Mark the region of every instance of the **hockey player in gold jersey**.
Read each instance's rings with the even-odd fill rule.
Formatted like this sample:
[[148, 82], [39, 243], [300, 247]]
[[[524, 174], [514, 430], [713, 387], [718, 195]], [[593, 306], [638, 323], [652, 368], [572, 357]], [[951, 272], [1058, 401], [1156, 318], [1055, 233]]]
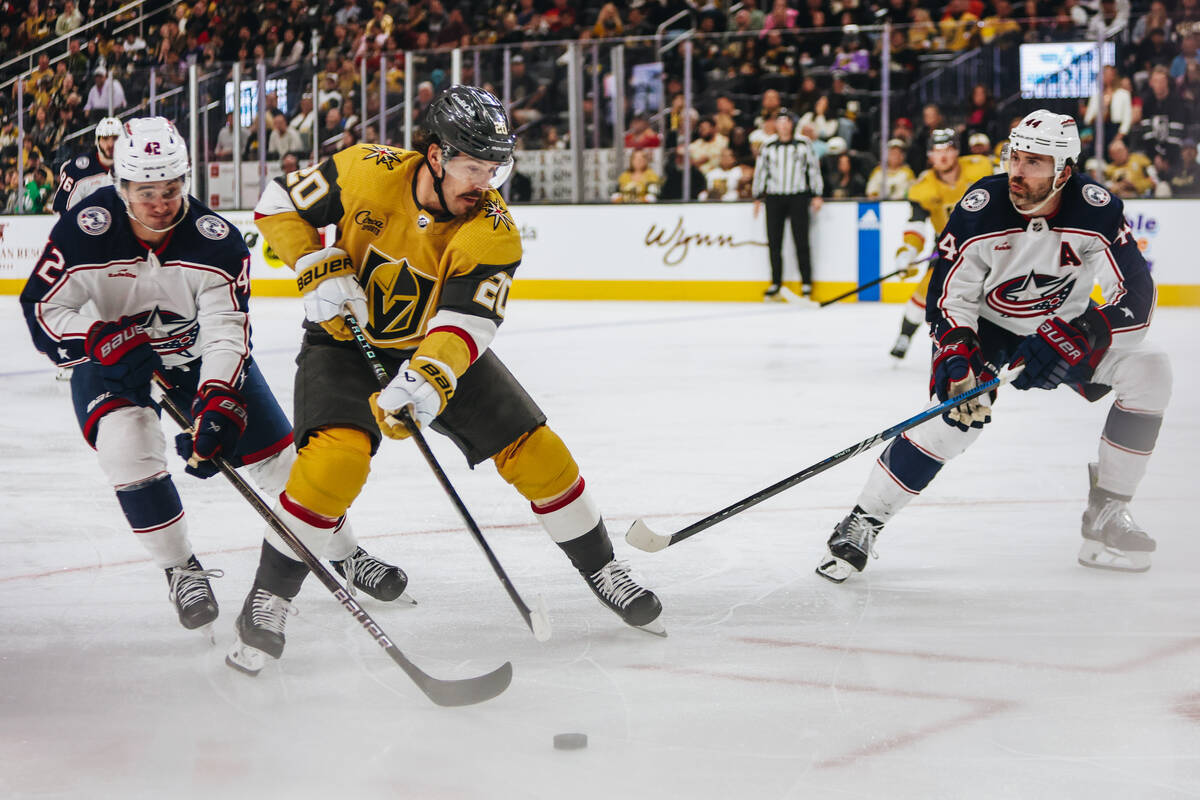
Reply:
[[[299, 454], [275, 510], [310, 547], [316, 550], [362, 489], [382, 436], [404, 439], [409, 433], [392, 415], [407, 407], [416, 423], [450, 437], [472, 466], [490, 458], [503, 478], [531, 503], [534, 514], [602, 602], [630, 625], [663, 635], [658, 597], [632, 580], [626, 564], [616, 560], [602, 517], [567, 446], [546, 424], [546, 416], [489, 347], [504, 317], [509, 288], [523, 252], [519, 231], [497, 189], [511, 171], [514, 140], [503, 105], [490, 93], [473, 87], [453, 85], [431, 103], [423, 119], [419, 153], [370, 143], [353, 146], [312, 167], [289, 174], [270, 185], [256, 208], [257, 225], [276, 253], [296, 271], [306, 315], [304, 339], [297, 360], [294, 434]], [[280, 657], [288, 602], [296, 595], [308, 570], [280, 541], [265, 555], [237, 626], [239, 639], [230, 658]], [[383, 391], [345, 327], [344, 310], [352, 311], [393, 378]], [[322, 228], [337, 226], [333, 239], [322, 242]]]
[[[959, 155], [956, 132], [948, 127], [932, 131], [929, 138], [928, 155], [931, 167], [921, 173], [907, 193], [913, 211], [904, 231], [902, 244], [896, 253], [897, 269], [913, 264], [924, 248], [927, 235], [936, 235], [944, 228], [954, 207], [972, 184], [995, 171], [989, 157], [978, 155]], [[900, 332], [891, 351], [893, 358], [904, 359], [913, 335], [924, 320], [931, 271], [927, 268], [916, 290], [906, 306]]]

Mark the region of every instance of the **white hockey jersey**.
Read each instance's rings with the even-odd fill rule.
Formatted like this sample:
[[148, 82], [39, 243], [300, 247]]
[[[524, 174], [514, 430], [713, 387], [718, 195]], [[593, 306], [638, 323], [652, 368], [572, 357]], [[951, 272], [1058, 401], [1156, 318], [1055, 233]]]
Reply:
[[1060, 208], [1049, 217], [1026, 217], [1017, 212], [1009, 199], [1006, 174], [985, 177], [973, 184], [954, 209], [937, 242], [939, 258], [934, 263], [926, 314], [935, 343], [955, 326], [977, 330], [982, 319], [1020, 337], [1032, 334], [1046, 317], [1073, 319], [1088, 309], [1093, 286], [1098, 282], [1105, 303], [1098, 307], [1113, 333], [1113, 346], [1136, 343], [1144, 336], [1156, 305], [1156, 291], [1150, 272], [1123, 214], [1123, 203], [1090, 178], [1072, 175], [1063, 189]]
[[64, 164], [60, 171], [58, 186], [52, 201], [52, 210], [61, 216], [91, 194], [102, 187], [112, 185], [113, 181], [109, 168], [104, 166], [97, 151], [94, 147], [90, 153], [82, 154]]
[[248, 319], [249, 251], [238, 230], [191, 197], [187, 215], [153, 251], [134, 235], [124, 204], [112, 186], [100, 189], [56, 222], [44, 251], [21, 294], [21, 304], [36, 347], [58, 365], [69, 366], [88, 360], [85, 346], [86, 334], [93, 323], [131, 317], [149, 334], [153, 346], [168, 367], [200, 360], [200, 383], [213, 380], [237, 387], [250, 354], [250, 324]]

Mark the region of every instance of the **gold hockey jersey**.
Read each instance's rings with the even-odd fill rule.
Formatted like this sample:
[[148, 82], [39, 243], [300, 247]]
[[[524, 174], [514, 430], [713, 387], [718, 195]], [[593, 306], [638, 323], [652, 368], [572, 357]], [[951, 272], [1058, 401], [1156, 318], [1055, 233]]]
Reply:
[[923, 171], [908, 191], [908, 199], [913, 207], [912, 217], [904, 235], [905, 242], [919, 252], [924, 245], [923, 221], [928, 219], [935, 235], [944, 228], [954, 207], [973, 183], [993, 173], [992, 161], [985, 156], [973, 155], [958, 156], [959, 178], [953, 185], [943, 182], [931, 168]]
[[416, 176], [424, 161], [420, 153], [374, 144], [359, 144], [341, 151], [325, 161], [273, 181], [255, 208], [257, 226], [279, 257], [292, 267], [303, 256], [323, 249], [322, 229], [332, 224], [337, 228], [333, 245], [347, 252], [368, 300], [369, 316], [363, 331], [378, 348], [416, 349], [449, 365], [458, 376], [487, 348], [502, 321], [511, 281], [522, 256], [521, 237], [500, 194], [488, 189], [473, 212], [460, 217], [440, 217], [420, 205], [416, 198]]

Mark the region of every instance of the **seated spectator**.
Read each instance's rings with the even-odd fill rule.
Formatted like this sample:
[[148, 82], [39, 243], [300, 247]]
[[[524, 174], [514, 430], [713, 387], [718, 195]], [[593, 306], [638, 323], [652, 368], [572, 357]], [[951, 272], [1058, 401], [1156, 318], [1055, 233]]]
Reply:
[[733, 129], [741, 124], [742, 114], [732, 99], [727, 95], [719, 95], [716, 100], [716, 112], [714, 116], [717, 132], [728, 137]]
[[[1127, 135], [1133, 123], [1133, 109], [1131, 93], [1123, 86], [1120, 75], [1113, 65], [1104, 65], [1102, 73], [1103, 90], [1100, 101], [1103, 105], [1105, 122], [1104, 126], [1105, 140], [1110, 141]], [[1084, 125], [1090, 125], [1095, 121], [1099, 112], [1098, 96], [1093, 93], [1089, 100], [1084, 117]]]
[[1179, 165], [1168, 178], [1171, 189], [1171, 196], [1178, 198], [1195, 198], [1200, 197], [1200, 165], [1197, 161], [1197, 147], [1195, 139], [1184, 139], [1181, 144]]
[[852, 154], [848, 152], [843, 152], [836, 157], [835, 170], [829, 182], [825, 184], [824, 196], [828, 198], [843, 199], [862, 197], [865, 193], [866, 181]]
[[[664, 176], [659, 198], [665, 200], [683, 200], [683, 181], [684, 149], [682, 145], [674, 149], [674, 157], [668, 161], [664, 168]], [[688, 200], [696, 200], [706, 186], [706, 177], [695, 165], [691, 163], [689, 178], [689, 191]]]
[[983, 19], [980, 32], [981, 41], [985, 45], [994, 44], [999, 47], [1011, 47], [1021, 43], [1024, 35], [1022, 28], [1012, 17], [1012, 4], [1007, 0], [993, 0], [994, 13]]
[[730, 149], [732, 150], [738, 163], [743, 164], [752, 164], [755, 159], [755, 155], [749, 139], [748, 132], [745, 127], [737, 126], [730, 133], [728, 137]]
[[997, 165], [994, 152], [990, 139], [987, 134], [980, 132], [976, 132], [969, 135], [966, 150], [967, 154], [983, 156], [992, 162], [993, 168]]
[[760, 105], [760, 109], [755, 121], [756, 126], [761, 125], [762, 121], [766, 119], [772, 119], [778, 114], [782, 107], [782, 102], [780, 94], [777, 90], [769, 89], [763, 93]]
[[1184, 125], [1197, 120], [1193, 120], [1193, 111], [1174, 88], [1170, 80], [1167, 66], [1157, 66], [1152, 71], [1149, 77], [1146, 91], [1141, 94], [1141, 117], [1143, 122], [1149, 122], [1155, 139], [1166, 139], [1169, 122]]
[[298, 156], [294, 153], [286, 153], [280, 160], [280, 166], [282, 174], [286, 175], [296, 171], [300, 168], [300, 162]]
[[698, 195], [701, 201], [734, 201], [742, 198], [753, 178], [753, 168], [739, 164], [731, 148], [726, 148], [721, 152], [719, 164], [706, 174], [706, 188]]
[[965, 131], [969, 133], [974, 132], [981, 132], [990, 136], [994, 134], [997, 121], [997, 115], [995, 109], [995, 101], [987, 87], [982, 84], [976, 84], [972, 88], [970, 97], [968, 101], [964, 123]]
[[618, 177], [616, 192], [611, 196], [614, 203], [632, 203], [653, 202], [657, 200], [662, 183], [661, 179], [650, 167], [649, 156], [644, 149], [635, 149], [630, 153], [629, 168]]
[[1108, 189], [1121, 198], [1134, 198], [1148, 195], [1154, 186], [1154, 181], [1149, 172], [1151, 161], [1140, 152], [1130, 153], [1124, 141], [1118, 139], [1110, 143], [1108, 147], [1109, 162], [1104, 169], [1105, 183]]
[[787, 0], [773, 0], [771, 12], [765, 16], [761, 27], [760, 37], [765, 37], [772, 30], [792, 29], [797, 27], [798, 10], [790, 7]]
[[[232, 159], [234, 152], [233, 127], [234, 112], [228, 112], [226, 116], [226, 123], [218, 132], [214, 149], [214, 159]], [[243, 146], [246, 142], [248, 137], [248, 131], [243, 127], [240, 132], [240, 141]]]
[[128, 106], [123, 88], [119, 80], [115, 77], [109, 77], [104, 67], [98, 67], [93, 71], [94, 83], [88, 94], [84, 107], [84, 111], [96, 119], [115, 114]]
[[942, 40], [939, 34], [937, 26], [933, 23], [931, 15], [928, 9], [921, 7], [915, 7], [912, 12], [912, 23], [907, 35], [909, 47], [915, 51], [919, 52], [942, 49]]
[[776, 127], [776, 116], [773, 114], [766, 118], [762, 119], [758, 126], [748, 134], [748, 139], [753, 156], [757, 158], [762, 146], [769, 142], [774, 141], [778, 138]]
[[978, 17], [969, 10], [967, 0], [949, 0], [938, 26], [945, 49], [952, 51], [962, 51], [976, 46], [978, 41]]
[[838, 124], [836, 116], [830, 118], [829, 99], [827, 95], [821, 95], [816, 101], [813, 109], [800, 117], [799, 122], [801, 126], [808, 124], [813, 126], [816, 138], [827, 140], [838, 134]]
[[905, 200], [910, 186], [915, 182], [915, 176], [906, 162], [906, 143], [901, 139], [892, 138], [888, 143], [885, 179], [882, 166], [875, 167], [868, 179], [866, 187], [866, 196], [871, 199], [898, 200]]
[[688, 151], [693, 164], [699, 168], [701, 172], [705, 174], [718, 166], [721, 154], [728, 146], [728, 138], [716, 132], [715, 121], [710, 117], [705, 117], [700, 120], [697, 130], [697, 137], [688, 146]]
[[655, 149], [661, 146], [662, 141], [660, 136], [651, 128], [645, 114], [635, 114], [630, 121], [630, 127], [624, 138], [624, 146], [629, 149], [650, 148]]
[[1167, 38], [1166, 33], [1162, 28], [1155, 28], [1149, 31], [1147, 38], [1136, 47], [1133, 58], [1133, 77], [1140, 86], [1142, 78], [1156, 68], [1160, 66], [1168, 69], [1179, 52], [1178, 48]]
[[598, 14], [597, 19], [592, 29], [593, 35], [598, 38], [608, 38], [622, 35], [624, 31], [624, 26], [619, 12], [614, 2], [607, 2], [601, 8]]
[[548, 88], [528, 73], [524, 58], [519, 54], [512, 57], [510, 64], [510, 113], [519, 126], [539, 122], [545, 113], [544, 104]]
[[288, 121], [284, 113], [276, 110], [270, 121], [270, 132], [268, 136], [268, 143], [267, 158], [272, 159], [279, 159], [288, 153], [304, 152], [304, 142], [299, 133], [288, 125]]
[[1137, 45], [1141, 44], [1147, 37], [1150, 31], [1156, 28], [1162, 28], [1169, 40], [1174, 38], [1173, 24], [1168, 15], [1166, 6], [1163, 0], [1152, 0], [1146, 13], [1139, 18], [1132, 29], [1132, 42]]
[[1200, 62], [1200, 28], [1192, 28], [1182, 37], [1180, 51], [1172, 61], [1169, 67], [1169, 75], [1173, 81], [1177, 81], [1185, 76], [1188, 63]]

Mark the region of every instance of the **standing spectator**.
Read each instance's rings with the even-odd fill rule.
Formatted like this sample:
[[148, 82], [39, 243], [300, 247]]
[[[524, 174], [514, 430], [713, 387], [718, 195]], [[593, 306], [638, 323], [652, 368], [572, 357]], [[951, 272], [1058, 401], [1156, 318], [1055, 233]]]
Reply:
[[909, 189], [915, 181], [915, 176], [905, 160], [907, 148], [905, 141], [894, 138], [888, 141], [888, 146], [885, 179], [882, 165], [874, 168], [868, 180], [866, 188], [866, 196], [871, 199], [905, 200]]
[[754, 198], [753, 215], [757, 217], [762, 206], [766, 204], [766, 225], [771, 273], [771, 283], [763, 299], [786, 301], [800, 299], [782, 285], [783, 267], [782, 249], [784, 226], [790, 222], [801, 280], [803, 299], [811, 299], [812, 285], [811, 259], [809, 249], [809, 211], [817, 212], [821, 208], [823, 187], [820, 169], [809, 139], [803, 136], [793, 138], [795, 121], [790, 115], [780, 114], [776, 119], [778, 139], [763, 146], [754, 169]]
[[29, 179], [25, 186], [20, 202], [19, 213], [30, 214], [40, 214], [45, 212], [53, 192], [54, 186], [48, 169], [41, 165], [39, 158], [31, 168], [29, 172]]
[[[684, 200], [683, 183], [684, 149], [681, 144], [674, 149], [674, 158], [664, 166], [664, 177], [660, 194], [660, 199], [669, 200]], [[689, 166], [689, 187], [688, 200], [696, 200], [706, 185], [706, 176], [692, 162]]]
[[[544, 111], [544, 104], [547, 88], [527, 72], [527, 66], [523, 57], [519, 54], [512, 57], [510, 64], [510, 113], [515, 121], [520, 125], [539, 122], [542, 118]], [[432, 94], [432, 85], [429, 90]]]
[[716, 132], [715, 121], [710, 117], [704, 117], [699, 121], [697, 138], [689, 144], [688, 151], [692, 162], [705, 174], [717, 167], [722, 151], [728, 148], [728, 138]]
[[662, 179], [651, 169], [647, 152], [642, 149], [634, 149], [630, 154], [629, 169], [620, 174], [617, 184], [617, 190], [612, 197], [613, 203], [630, 203], [653, 202], [657, 200]]
[[909, 152], [908, 162], [914, 173], [918, 176], [924, 170], [927, 164], [927, 153], [929, 149], [929, 139], [932, 131], [945, 128], [946, 125], [939, 107], [931, 103], [923, 107], [922, 114], [922, 128], [914, 135]]
[[818, 139], [827, 140], [834, 136], [838, 133], [838, 124], [836, 115], [831, 116], [829, 108], [829, 97], [821, 94], [817, 99], [812, 109], [798, 119], [801, 126], [811, 124]]
[[[1133, 122], [1133, 105], [1130, 91], [1122, 85], [1121, 77], [1115, 66], [1105, 65], [1102, 71], [1103, 90], [1101, 99], [1104, 109], [1104, 125], [1105, 141], [1110, 142], [1128, 135]], [[1099, 109], [1096, 94], [1091, 94], [1084, 117], [1084, 124], [1091, 124], [1096, 120]]]
[[84, 108], [85, 112], [94, 117], [110, 116], [110, 105], [112, 114], [126, 107], [127, 103], [124, 91], [120, 82], [115, 76], [109, 77], [104, 67], [97, 67], [94, 71], [94, 84], [89, 92]]
[[607, 2], [601, 8], [598, 14], [597, 19], [592, 29], [593, 35], [597, 38], [608, 38], [622, 35], [624, 31], [624, 26], [619, 12], [614, 2]]

